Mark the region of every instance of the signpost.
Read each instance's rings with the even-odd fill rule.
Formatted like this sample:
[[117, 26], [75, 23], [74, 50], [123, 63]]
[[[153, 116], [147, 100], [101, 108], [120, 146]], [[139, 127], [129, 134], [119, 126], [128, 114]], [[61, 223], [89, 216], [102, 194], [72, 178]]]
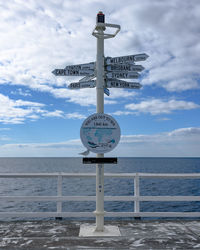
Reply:
[[80, 130], [80, 137], [83, 144], [86, 148], [92, 152], [99, 154], [107, 153], [114, 149], [117, 145], [120, 139], [120, 128], [117, 122], [114, 118], [109, 115], [100, 113], [98, 113], [90, 116], [84, 121]]
[[139, 77], [139, 74], [137, 72], [121, 71], [112, 71], [114, 72], [110, 72], [105, 75], [109, 78], [116, 78], [131, 79], [135, 79]]
[[148, 55], [144, 53], [142, 54], [131, 55], [116, 57], [108, 57], [106, 58], [106, 62], [109, 66], [109, 64], [124, 63], [131, 63], [129, 62], [133, 63], [137, 61], [145, 61], [148, 57]]
[[110, 64], [112, 65], [107, 65], [106, 68], [107, 71], [140, 71], [144, 70], [144, 67], [141, 65], [124, 64]]
[[[96, 37], [97, 39], [97, 45], [96, 68], [96, 92], [97, 102], [96, 100], [97, 105], [96, 110], [98, 114], [103, 114], [104, 112], [104, 88], [105, 84], [104, 71], [104, 39], [112, 38], [115, 37], [120, 30], [120, 26], [115, 24], [106, 24], [105, 21], [104, 15], [101, 11], [97, 16], [97, 23], [94, 30], [93, 31], [92, 35]], [[104, 165], [102, 164], [97, 164], [96, 167], [96, 209], [95, 213], [96, 217], [96, 226], [95, 231], [98, 232], [105, 232], [104, 221], [104, 169]], [[106, 27], [113, 28], [115, 29], [115, 33], [111, 34], [103, 33], [106, 28]], [[99, 152], [98, 154], [97, 152], [97, 158], [104, 158], [104, 154]], [[108, 228], [107, 229], [109, 232]], [[120, 231], [119, 234], [120, 236]]]
[[110, 79], [112, 80], [108, 80], [106, 85], [108, 89], [109, 88], [123, 88], [138, 89], [142, 87], [143, 86], [139, 83], [135, 82], [129, 82], [121, 80], [115, 79]]
[[89, 76], [93, 74], [94, 72], [94, 71], [89, 69], [85, 70], [81, 69], [82, 70], [74, 69], [56, 69], [52, 71], [53, 74], [57, 76]]
[[[56, 76], [85, 76], [78, 82], [69, 84], [69, 89], [92, 88], [96, 87], [96, 113], [87, 118], [83, 123], [81, 129], [80, 136], [84, 146], [89, 150], [97, 154], [95, 160], [87, 160], [93, 163], [97, 163], [96, 168], [96, 211], [94, 212], [96, 216], [96, 226], [84, 228], [83, 232], [78, 235], [84, 236], [97, 236], [100, 232], [99, 236], [120, 236], [119, 228], [115, 227], [115, 229], [104, 226], [104, 163], [108, 163], [104, 157], [104, 154], [114, 149], [118, 143], [120, 138], [120, 129], [115, 119], [108, 115], [104, 114], [104, 93], [109, 96], [110, 95], [109, 88], [118, 88], [139, 89], [142, 85], [136, 82], [129, 82], [118, 79], [132, 79], [140, 77], [139, 73], [145, 68], [141, 65], [136, 65], [135, 62], [147, 60], [148, 56], [146, 53], [116, 57], [110, 57], [104, 58], [104, 39], [112, 38], [115, 37], [120, 30], [120, 25], [105, 23], [105, 16], [101, 11], [97, 15], [97, 22], [92, 34], [97, 38], [97, 51], [96, 62], [74, 65], [69, 65], [62, 69], [56, 69], [51, 72]], [[115, 30], [113, 34], [104, 33], [107, 27]], [[97, 80], [91, 80], [95, 78]]]
[[71, 83], [68, 87], [68, 88], [73, 89], [88, 88], [94, 88], [96, 85], [96, 81], [92, 80], [94, 81], [82, 81]]
[[95, 63], [94, 62], [90, 62], [90, 63], [83, 64], [73, 65], [66, 66], [65, 69], [70, 70], [94, 70], [95, 66]]

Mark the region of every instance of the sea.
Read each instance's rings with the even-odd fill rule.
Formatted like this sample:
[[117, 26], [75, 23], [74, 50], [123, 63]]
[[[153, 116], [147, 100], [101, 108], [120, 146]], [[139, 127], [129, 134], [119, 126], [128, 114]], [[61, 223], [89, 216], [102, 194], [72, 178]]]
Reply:
[[[0, 158], [0, 173], [53, 173], [57, 172], [74, 173], [96, 173], [96, 164], [82, 164], [82, 158], [66, 157], [68, 158], [26, 158]], [[196, 173], [200, 173], [200, 158], [126, 158], [120, 157], [117, 164], [108, 164], [104, 166], [105, 173]], [[0, 178], [0, 196], [42, 196], [57, 195], [57, 178]], [[150, 196], [159, 195], [180, 195], [187, 196], [200, 195], [200, 179], [140, 179], [140, 195]], [[140, 210], [144, 212], [200, 212], [200, 202], [158, 202], [146, 201], [140, 203]], [[56, 211], [56, 202], [28, 202], [4, 201], [0, 200], [0, 212], [52, 212]], [[96, 189], [95, 186], [95, 178], [63, 178], [63, 195], [77, 196], [88, 195], [95, 196]], [[121, 196], [134, 195], [134, 181], [131, 179], [115, 178], [105, 178], [104, 189], [105, 195], [110, 196]], [[62, 209], [65, 212], [95, 211], [95, 202], [77, 202], [63, 202]], [[113, 201], [111, 202], [105, 202], [105, 211], [120, 212], [134, 211], [134, 202], [123, 202]]]

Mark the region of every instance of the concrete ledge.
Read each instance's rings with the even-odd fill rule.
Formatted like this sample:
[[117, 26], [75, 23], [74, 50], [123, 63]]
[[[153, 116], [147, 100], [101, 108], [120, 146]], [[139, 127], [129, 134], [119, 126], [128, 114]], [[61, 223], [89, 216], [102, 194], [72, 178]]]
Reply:
[[104, 231], [96, 231], [96, 226], [94, 225], [86, 224], [82, 224], [80, 227], [79, 237], [117, 237], [121, 236], [121, 234], [118, 226], [114, 226], [108, 225], [104, 226]]
[[0, 221], [0, 249], [13, 250], [24, 250], [31, 249], [29, 250], [66, 249], [89, 249], [124, 250], [138, 250], [151, 249], [155, 250], [184, 249], [200, 249], [200, 220], [146, 220], [136, 221], [132, 219], [130, 220], [115, 220], [105, 221], [105, 226], [108, 227], [112, 226], [119, 227], [121, 235], [121, 237], [95, 235], [92, 237], [79, 237], [79, 230], [83, 225], [88, 226], [94, 225], [94, 220], [88, 221], [67, 220], [57, 221], [52, 220], [18, 221]]

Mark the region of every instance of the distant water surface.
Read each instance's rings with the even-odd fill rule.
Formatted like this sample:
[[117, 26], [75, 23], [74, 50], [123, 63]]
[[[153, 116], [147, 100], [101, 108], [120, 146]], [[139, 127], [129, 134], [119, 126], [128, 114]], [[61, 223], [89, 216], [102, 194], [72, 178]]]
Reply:
[[[200, 158], [118, 158], [118, 165], [105, 165], [105, 172], [114, 173], [133, 173], [137, 172], [154, 173], [200, 173]], [[60, 172], [73, 173], [96, 172], [95, 165], [82, 165], [82, 158], [0, 158], [0, 173], [49, 173]], [[41, 195], [56, 195], [57, 182], [56, 178], [9, 178], [4, 179], [0, 178], [0, 196], [21, 195], [34, 196]], [[140, 179], [140, 195], [200, 195], [200, 180], [196, 179], [157, 179]], [[63, 183], [63, 195], [95, 195], [95, 178], [64, 178]], [[141, 211], [180, 211], [184, 212], [191, 211], [200, 211], [200, 202], [141, 202]], [[28, 212], [45, 211], [56, 211], [56, 203], [52, 202], [5, 202], [1, 201], [0, 206], [0, 211], [24, 211]], [[134, 195], [134, 183], [132, 179], [105, 178], [105, 195]], [[95, 211], [95, 202], [63, 202], [63, 211]], [[133, 202], [105, 202], [105, 211], [133, 211], [134, 207]]]

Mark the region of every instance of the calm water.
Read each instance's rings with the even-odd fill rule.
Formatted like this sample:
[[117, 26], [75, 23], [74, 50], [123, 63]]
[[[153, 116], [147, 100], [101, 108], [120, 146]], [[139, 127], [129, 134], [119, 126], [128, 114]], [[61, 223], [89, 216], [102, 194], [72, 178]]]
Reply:
[[[200, 158], [118, 158], [118, 165], [105, 165], [105, 172], [116, 173], [133, 173], [137, 172], [156, 173], [200, 173]], [[80, 173], [87, 172], [95, 172], [95, 165], [82, 165], [82, 158], [0, 158], [0, 173], [32, 173], [41, 172], [39, 173], [68, 172]], [[22, 179], [18, 178], [4, 179], [0, 179], [0, 196], [21, 195], [33, 196], [40, 195], [56, 195], [56, 188], [57, 182], [56, 178], [34, 178]], [[175, 179], [142, 179], [140, 187], [140, 195], [200, 195], [200, 180], [194, 179], [187, 179], [183, 180]], [[141, 211], [200, 211], [200, 202], [141, 202]], [[63, 181], [63, 195], [95, 195], [95, 179], [73, 178], [65, 178]], [[56, 203], [52, 202], [0, 202], [0, 211], [24, 211], [28, 212], [33, 211], [56, 211]], [[133, 180], [127, 179], [105, 178], [105, 195], [134, 195], [134, 189]], [[95, 202], [63, 202], [63, 211], [95, 211]], [[133, 211], [134, 206], [133, 202], [105, 202], [105, 211]]]

